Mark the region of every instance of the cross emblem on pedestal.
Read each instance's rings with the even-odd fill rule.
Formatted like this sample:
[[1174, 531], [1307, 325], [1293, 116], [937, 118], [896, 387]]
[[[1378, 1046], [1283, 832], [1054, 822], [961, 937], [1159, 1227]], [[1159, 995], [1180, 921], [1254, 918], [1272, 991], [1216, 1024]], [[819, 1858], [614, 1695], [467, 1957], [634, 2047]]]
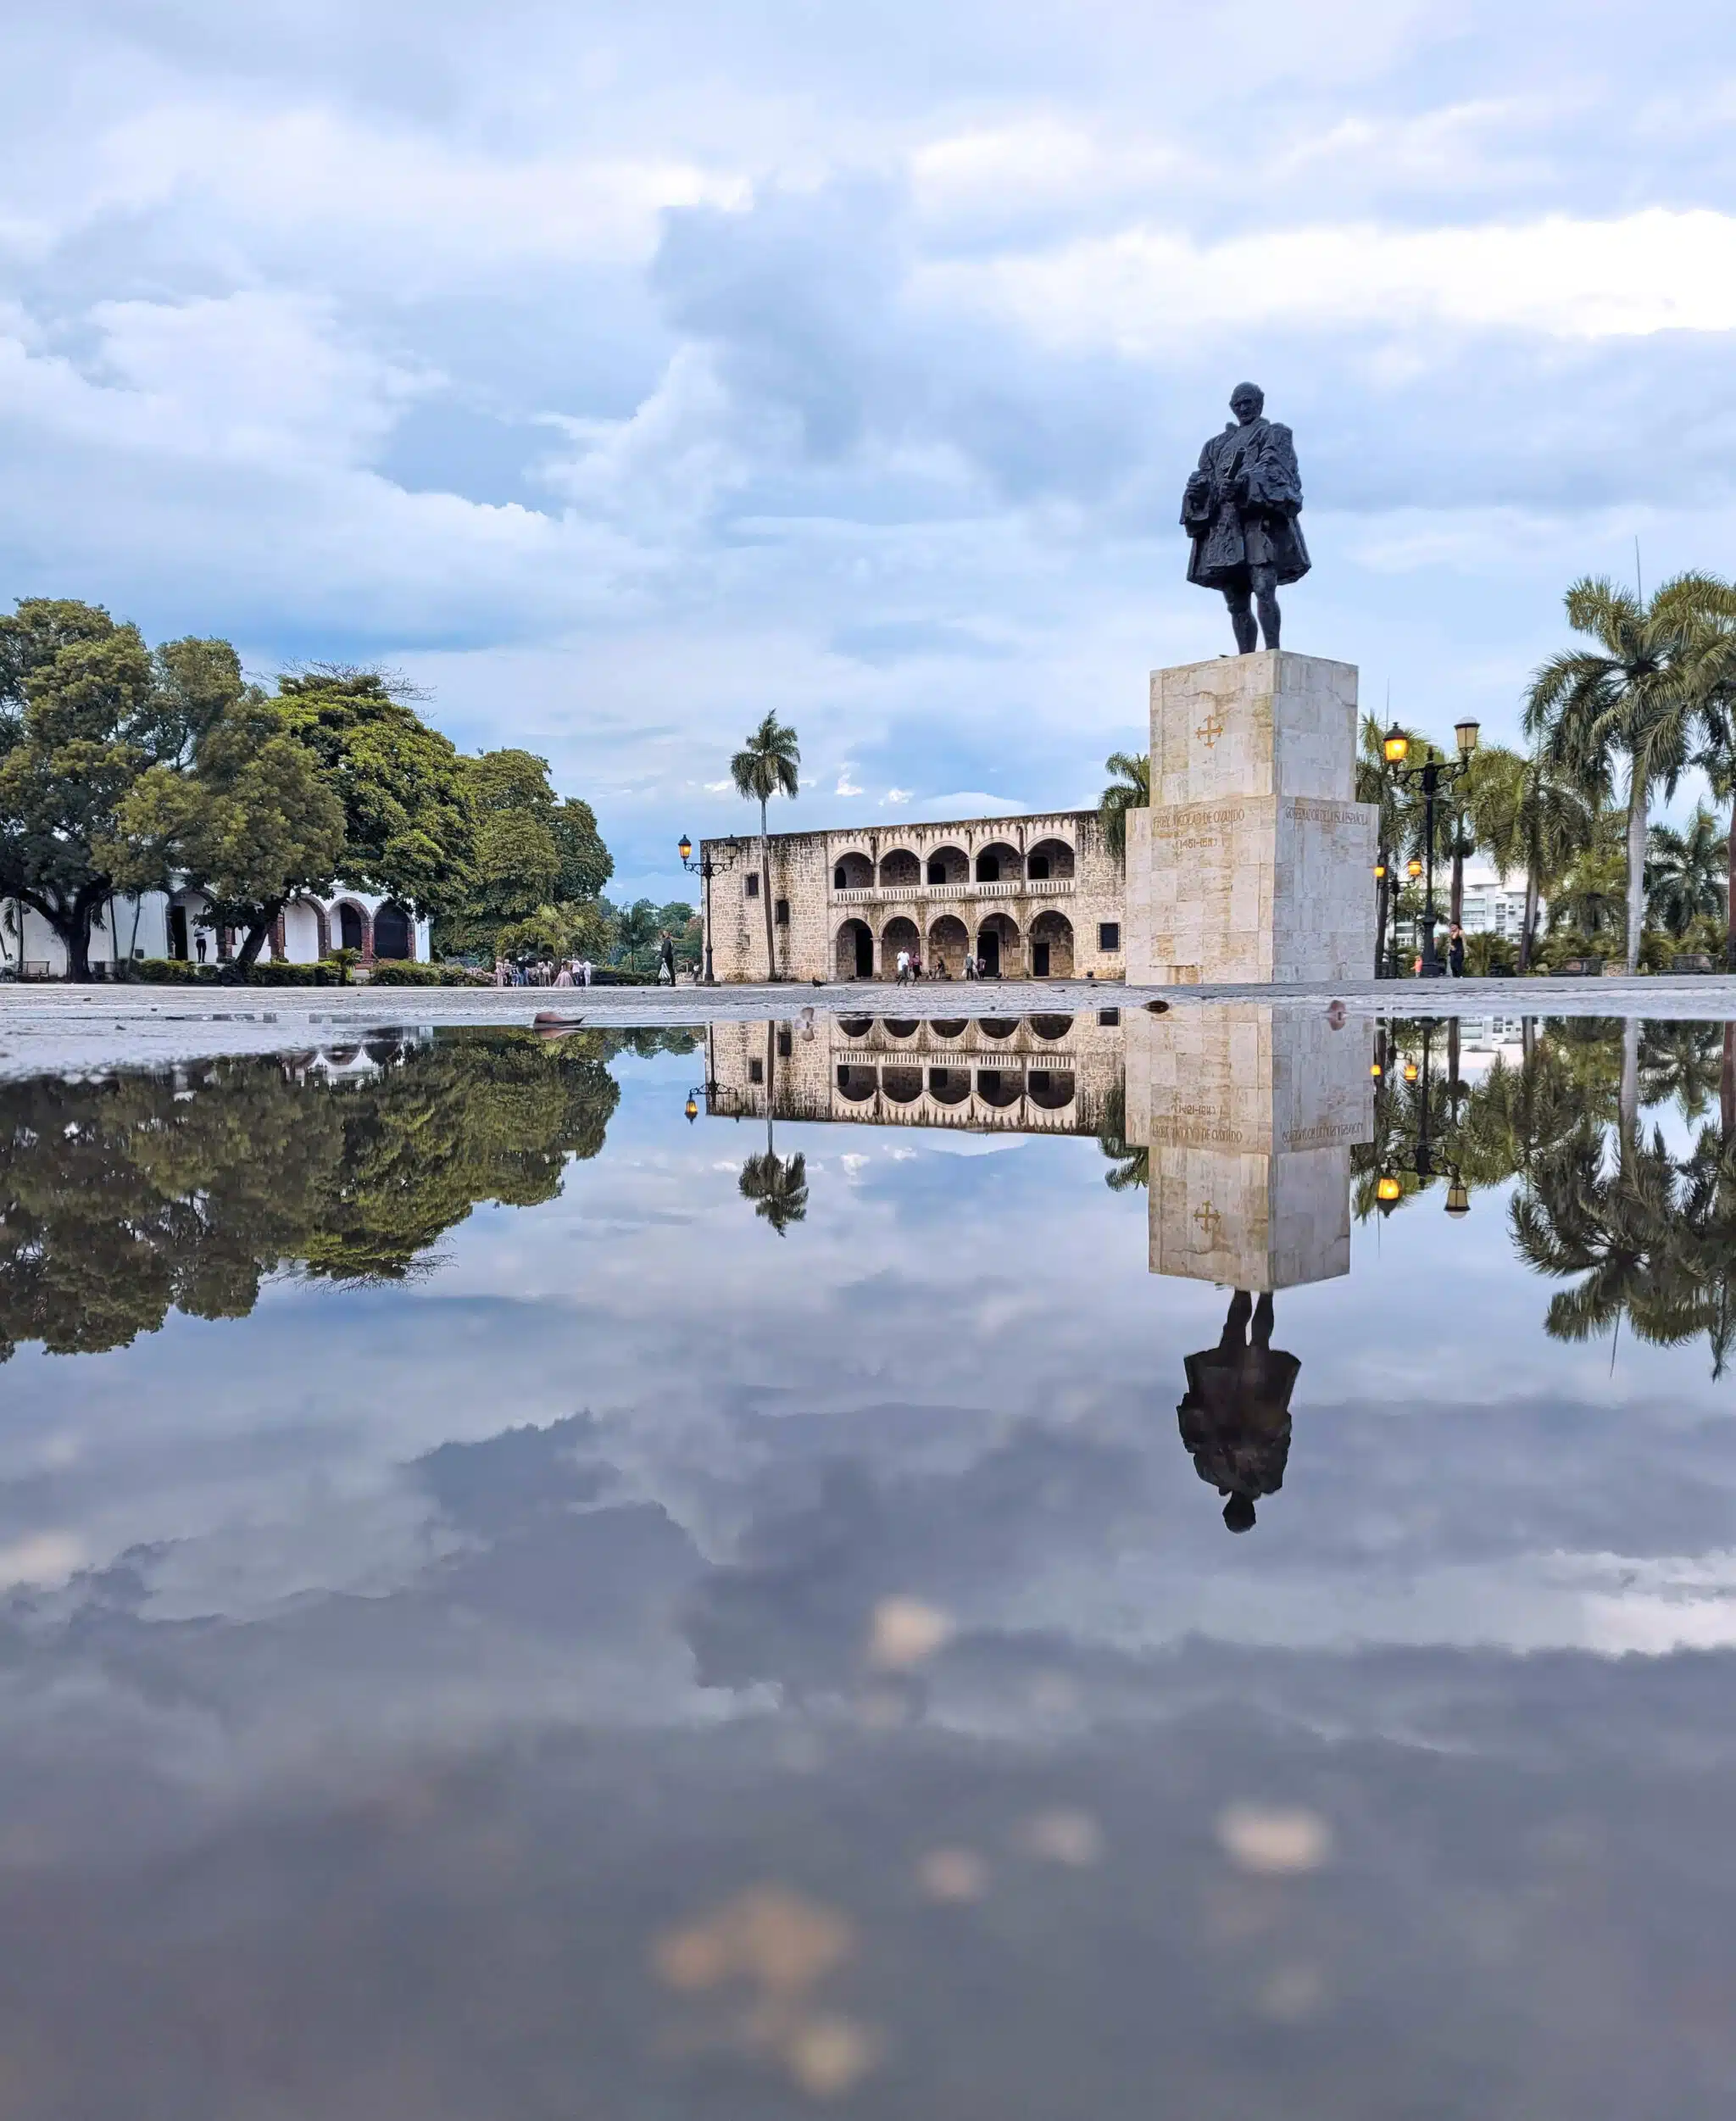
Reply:
[[1218, 716], [1216, 709], [1212, 708], [1205, 721], [1194, 732], [1195, 736], [1205, 742], [1208, 749], [1213, 748], [1216, 741], [1225, 732], [1225, 725]]
[[1196, 1210], [1192, 1219], [1200, 1230], [1208, 1247], [1215, 1247], [1222, 1227], [1222, 1219], [1212, 1204], [1207, 1201]]

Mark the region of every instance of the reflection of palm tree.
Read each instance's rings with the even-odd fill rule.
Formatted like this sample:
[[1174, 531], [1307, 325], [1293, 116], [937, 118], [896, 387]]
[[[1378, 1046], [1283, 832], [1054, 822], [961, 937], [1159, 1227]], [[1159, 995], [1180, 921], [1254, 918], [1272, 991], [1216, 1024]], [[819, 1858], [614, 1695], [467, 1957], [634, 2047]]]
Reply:
[[804, 1154], [782, 1160], [776, 1154], [774, 1132], [777, 1088], [776, 1026], [769, 1021], [765, 1026], [765, 1073], [766, 1089], [767, 1146], [765, 1151], [748, 1157], [737, 1181], [742, 1196], [754, 1202], [756, 1216], [767, 1222], [781, 1238], [790, 1224], [805, 1218], [808, 1204]]
[[768, 1223], [782, 1237], [790, 1223], [804, 1220], [807, 1208], [807, 1187], [804, 1155], [799, 1152], [785, 1160], [769, 1151], [748, 1157], [739, 1177], [741, 1196], [755, 1203], [755, 1214]]
[[1114, 1193], [1149, 1186], [1149, 1149], [1131, 1145], [1126, 1137], [1126, 1099], [1125, 1077], [1120, 1077], [1105, 1098], [1102, 1120], [1097, 1133], [1100, 1150], [1116, 1167], [1104, 1174], [1105, 1185]]
[[1641, 1029], [1639, 1055], [1639, 1102], [1647, 1108], [1673, 1099], [1687, 1122], [1698, 1122], [1718, 1094], [1722, 1053], [1721, 1027], [1697, 1022], [1663, 1021], [1646, 1025]]
[[1559, 1291], [1550, 1300], [1544, 1324], [1551, 1337], [1579, 1342], [1611, 1329], [1624, 1315], [1639, 1338], [1656, 1344], [1681, 1344], [1700, 1328], [1699, 1286], [1681, 1237], [1678, 1172], [1657, 1133], [1649, 1143], [1636, 1131], [1625, 1144], [1616, 1168], [1609, 1167], [1603, 1128], [1587, 1122], [1537, 1163], [1509, 1211], [1516, 1246], [1528, 1265], [1560, 1280], [1577, 1276], [1577, 1286]]
[[1722, 1376], [1736, 1333], [1736, 1139], [1729, 1131], [1706, 1127], [1701, 1130], [1694, 1150], [1680, 1167], [1685, 1186], [1679, 1203], [1678, 1241], [1694, 1272], [1697, 1289], [1700, 1324], [1707, 1335], [1712, 1356], [1714, 1378]]

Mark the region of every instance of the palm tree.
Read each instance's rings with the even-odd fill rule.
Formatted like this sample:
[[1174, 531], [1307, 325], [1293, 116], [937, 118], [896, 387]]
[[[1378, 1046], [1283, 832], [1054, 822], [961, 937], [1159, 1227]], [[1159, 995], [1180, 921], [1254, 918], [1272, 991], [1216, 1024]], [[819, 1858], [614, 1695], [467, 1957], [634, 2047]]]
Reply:
[[1674, 938], [1682, 938], [1697, 918], [1723, 918], [1727, 911], [1728, 848], [1726, 836], [1719, 834], [1717, 821], [1703, 805], [1699, 805], [1685, 833], [1662, 824], [1651, 830], [1646, 882], [1648, 917]]
[[1470, 809], [1475, 838], [1504, 878], [1514, 869], [1524, 871], [1527, 895], [1519, 944], [1518, 970], [1522, 975], [1528, 970], [1542, 897], [1550, 894], [1576, 855], [1592, 842], [1594, 810], [1578, 790], [1538, 757], [1527, 758], [1505, 747], [1492, 745], [1477, 750], [1468, 781]]
[[1117, 1193], [1149, 1185], [1149, 1149], [1133, 1144], [1127, 1138], [1126, 1087], [1124, 1072], [1105, 1097], [1102, 1119], [1098, 1132], [1099, 1149], [1115, 1167], [1104, 1174], [1104, 1182], [1109, 1189]]
[[1132, 808], [1149, 808], [1150, 800], [1149, 754], [1132, 754], [1117, 751], [1105, 760], [1105, 770], [1117, 777], [1105, 787], [1099, 800], [1099, 815], [1106, 847], [1118, 863], [1126, 863], [1126, 812]]
[[1695, 761], [1707, 774], [1715, 799], [1730, 805], [1730, 826], [1726, 836], [1727, 866], [1725, 891], [1727, 967], [1736, 971], [1736, 585], [1708, 576], [1699, 578], [1699, 604], [1691, 628], [1683, 680], [1700, 721], [1703, 743]]
[[808, 1203], [804, 1154], [798, 1152], [786, 1160], [769, 1151], [748, 1157], [738, 1178], [741, 1196], [755, 1203], [755, 1215], [766, 1222], [781, 1238], [789, 1224], [804, 1219]]
[[1597, 645], [1562, 652], [1536, 671], [1527, 694], [1524, 724], [1550, 763], [1589, 791], [1605, 782], [1615, 758], [1627, 765], [1627, 970], [1637, 971], [1644, 921], [1648, 805], [1655, 787], [1671, 793], [1692, 755], [1692, 737], [1704, 717], [1684, 681], [1694, 659], [1709, 588], [1722, 587], [1704, 576], [1682, 575], [1663, 584], [1648, 604], [1605, 579], [1583, 578], [1570, 587], [1565, 598], [1568, 622]]
[[799, 749], [796, 732], [780, 722], [775, 711], [769, 712], [731, 760], [731, 774], [736, 789], [744, 799], [759, 800], [761, 814], [761, 890], [765, 929], [768, 980], [776, 981], [769, 842], [768, 807], [770, 799], [779, 793], [793, 800], [798, 793]]

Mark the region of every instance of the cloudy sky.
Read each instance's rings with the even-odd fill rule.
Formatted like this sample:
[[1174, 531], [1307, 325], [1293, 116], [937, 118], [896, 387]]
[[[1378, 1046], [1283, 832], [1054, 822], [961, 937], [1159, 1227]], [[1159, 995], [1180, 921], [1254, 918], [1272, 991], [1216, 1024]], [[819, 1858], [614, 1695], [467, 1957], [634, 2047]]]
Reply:
[[1559, 639], [1559, 590], [1575, 572], [1701, 565], [1729, 571], [1736, 407], [1736, 31], [1713, 5], [1420, 3], [1005, 0], [860, 9], [527, 0], [70, 0], [10, 29], [18, 98], [0, 146], [0, 590], [98, 598], [156, 634], [225, 632], [261, 673], [308, 655], [384, 660], [429, 688], [431, 713], [461, 743], [526, 743], [597, 804], [626, 889], [673, 890], [672, 840], [739, 821], [721, 782], [732, 743], [768, 706], [798, 725], [807, 776], [796, 821], [1089, 800], [1106, 750], [1139, 740], [1145, 671], [1226, 646], [1221, 605], [1182, 584], [1178, 488], [1234, 381], [1251, 374], [1298, 434], [1316, 572], [1288, 597], [1288, 644], [1359, 663], [1367, 698], [1440, 726], [1468, 704], [1506, 734], [1526, 671]]

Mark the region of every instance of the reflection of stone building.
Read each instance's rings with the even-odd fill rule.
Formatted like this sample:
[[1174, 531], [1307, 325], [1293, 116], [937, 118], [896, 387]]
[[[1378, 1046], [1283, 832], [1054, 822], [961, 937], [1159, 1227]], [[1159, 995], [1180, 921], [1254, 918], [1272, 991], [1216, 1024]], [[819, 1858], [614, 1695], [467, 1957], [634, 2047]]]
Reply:
[[716, 1022], [707, 1033], [709, 1109], [715, 1115], [787, 1119], [1032, 1133], [1095, 1133], [1121, 1082], [1122, 1049], [1119, 1009], [1004, 1019], [830, 1018], [815, 1012], [780, 1023]]
[[1372, 1024], [1363, 1019], [1334, 1024], [1325, 1014], [1288, 1012], [1261, 1005], [1237, 1005], [1127, 1016], [1127, 1140], [1149, 1150], [1151, 1271], [1266, 1292], [1349, 1272], [1350, 1222], [1349, 1149], [1372, 1138]]
[[[1095, 812], [1074, 811], [947, 823], [773, 835], [770, 842], [776, 970], [781, 977], [845, 979], [893, 977], [899, 951], [920, 955], [924, 966], [960, 977], [966, 953], [987, 960], [991, 974], [1009, 977], [1122, 977], [1124, 876], [1104, 843]], [[742, 841], [735, 867], [716, 872], [709, 889], [716, 977], [731, 982], [764, 979], [766, 969], [759, 841]], [[713, 840], [702, 851], [715, 861], [726, 849]]]

